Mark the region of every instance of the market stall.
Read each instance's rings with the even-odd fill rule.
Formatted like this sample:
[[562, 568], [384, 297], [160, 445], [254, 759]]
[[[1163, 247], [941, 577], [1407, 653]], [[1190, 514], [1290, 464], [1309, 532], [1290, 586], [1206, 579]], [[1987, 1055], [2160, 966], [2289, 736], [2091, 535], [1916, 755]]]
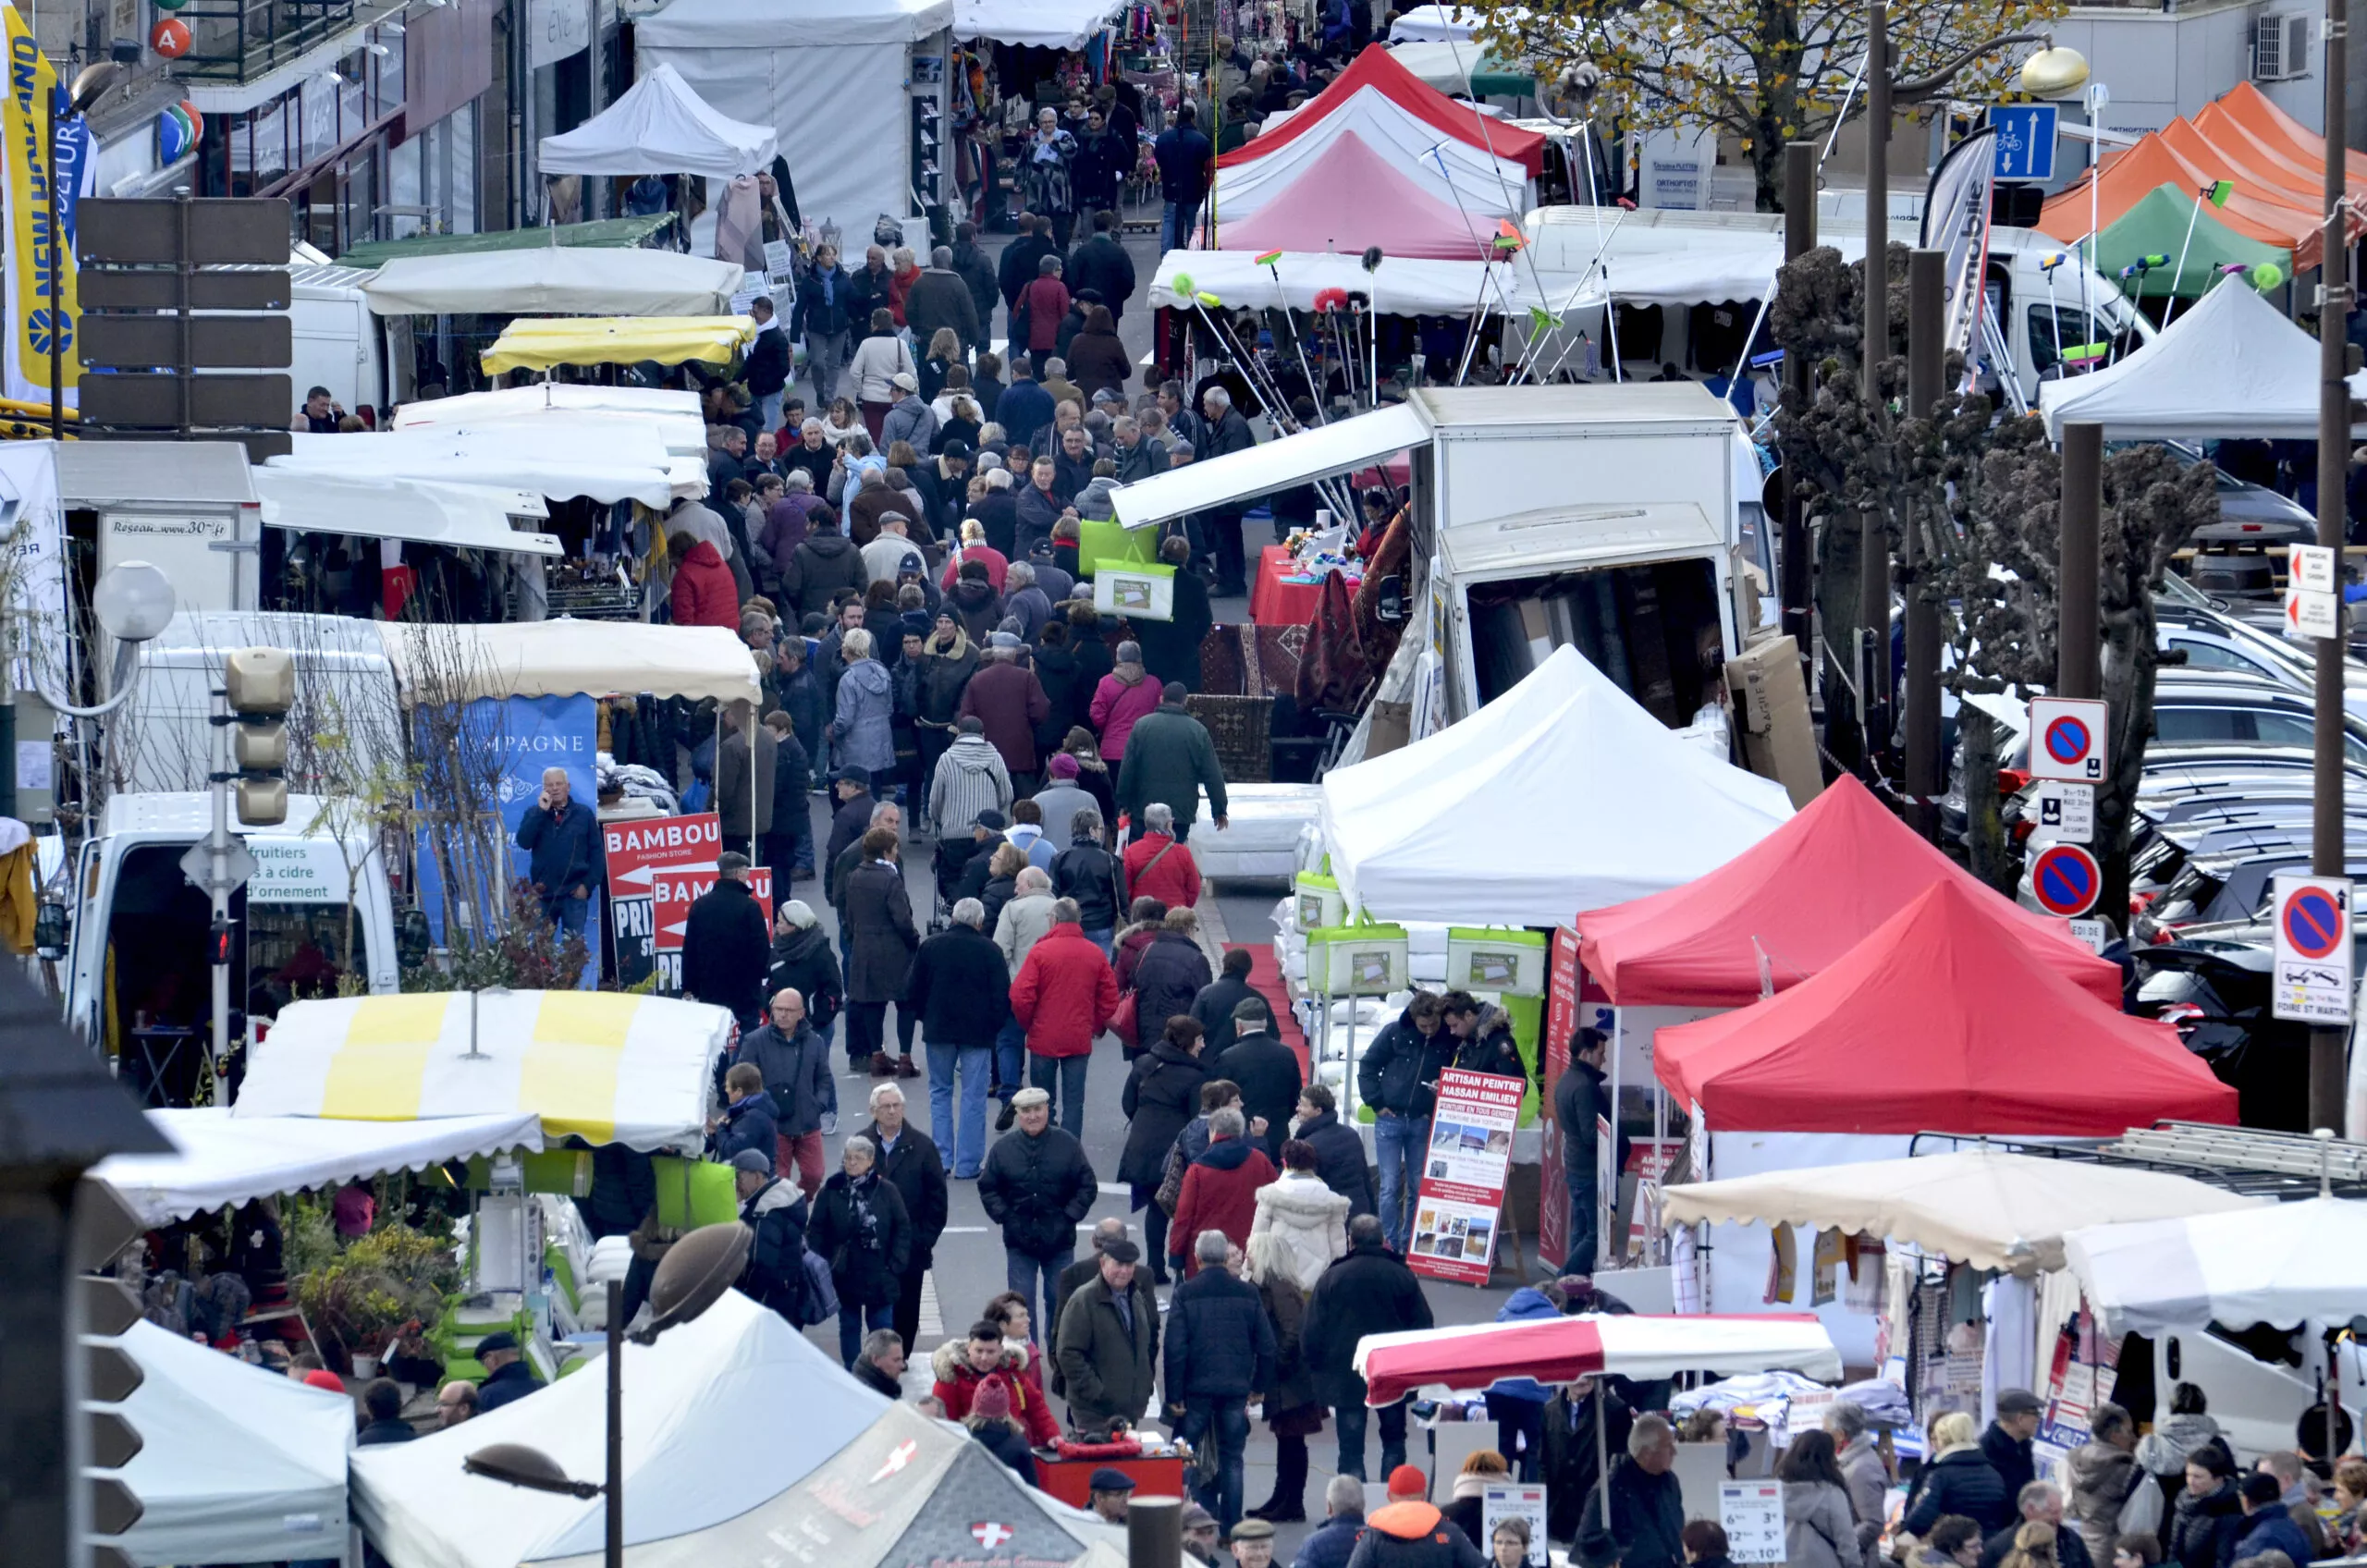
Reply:
[[1392, 258], [1483, 260], [1492, 255], [1499, 216], [1491, 210], [1472, 210], [1428, 189], [1417, 174], [1383, 157], [1364, 137], [1352, 131], [1331, 140], [1302, 161], [1294, 172], [1252, 211], [1220, 224], [1219, 243], [1222, 249], [1257, 254], [1276, 251], [1361, 255], [1367, 246], [1378, 245]]
[[1537, 96], [1535, 71], [1525, 64], [1507, 62], [1467, 40], [1397, 41], [1393, 26], [1391, 56], [1417, 79], [1443, 93], [1477, 98], [1517, 98]]
[[2151, 1334], [2215, 1324], [2236, 1332], [2259, 1325], [2287, 1329], [2305, 1323], [2350, 1324], [2367, 1295], [2367, 1201], [2321, 1196], [2244, 1212], [2190, 1211], [2182, 1216], [2147, 1219], [2124, 1215], [2072, 1231], [2064, 1238], [2065, 1259], [2108, 1332]]
[[670, 317], [537, 317], [514, 320], [481, 358], [485, 373], [496, 375], [514, 369], [549, 370], [563, 365], [627, 364], [649, 361], [667, 366], [693, 361], [730, 366], [754, 339], [757, 326], [751, 316], [716, 315]]
[[954, 0], [952, 31], [957, 40], [984, 40], [1006, 45], [1074, 51], [1082, 49], [1127, 8], [1124, 0]]
[[364, 479], [334, 472], [257, 467], [251, 476], [267, 524], [291, 531], [553, 557], [563, 555], [561, 543], [554, 534], [513, 526], [513, 519], [543, 521], [549, 515], [544, 496], [531, 491], [416, 479]]
[[1665, 1379], [1683, 1372], [1730, 1374], [1783, 1369], [1834, 1382], [1842, 1376], [1843, 1359], [1821, 1323], [1802, 1314], [1743, 1318], [1624, 1314], [1574, 1316], [1364, 1336], [1355, 1352], [1354, 1369], [1367, 1382], [1367, 1404], [1379, 1408], [1420, 1389], [1441, 1387], [1453, 1392], [1481, 1390], [1504, 1378], [1528, 1378], [1549, 1385], [1604, 1375], [1648, 1380]]
[[522, 386], [487, 390], [404, 404], [396, 410], [391, 426], [395, 430], [474, 426], [504, 421], [571, 420], [585, 415], [632, 416], [654, 421], [668, 453], [705, 459], [705, 424], [698, 395], [693, 391], [564, 383], [546, 380]]
[[374, 312], [380, 315], [576, 315], [638, 317], [710, 317], [727, 314], [744, 275], [736, 263], [661, 250], [563, 248], [553, 246], [537, 250], [397, 259], [386, 263], [362, 287]]
[[1527, 267], [1504, 262], [1391, 256], [1375, 270], [1366, 270], [1359, 248], [1343, 251], [1288, 251], [1267, 264], [1256, 253], [1228, 248], [1215, 251], [1173, 251], [1162, 255], [1147, 291], [1153, 306], [1191, 308], [1197, 294], [1212, 295], [1227, 309], [1315, 311], [1317, 297], [1333, 290], [1367, 297], [1376, 312], [1390, 315], [1469, 316], [1480, 306], [1502, 312], [1507, 301], [1524, 312], [1531, 303], [1542, 303], [1558, 312], [1601, 304], [1604, 297], [1597, 286], [1547, 279], [1547, 298], [1539, 295]]
[[359, 1552], [349, 1555], [347, 1466], [356, 1433], [354, 1400], [275, 1374], [142, 1321], [117, 1341], [141, 1374], [139, 1385], [115, 1410], [141, 1437], [140, 1451], [119, 1470], [99, 1472], [127, 1487], [142, 1506], [137, 1522], [111, 1543], [140, 1568], [175, 1564], [325, 1560], [358, 1566]]
[[661, 63], [648, 70], [608, 107], [570, 131], [541, 139], [538, 164], [545, 176], [689, 175], [723, 179], [766, 170], [779, 153], [779, 136], [769, 125], [735, 120], [718, 112], [689, 86], [672, 64]]
[[560, 421], [546, 426], [505, 426], [465, 432], [423, 427], [369, 434], [292, 435], [290, 452], [267, 459], [266, 468], [361, 480], [393, 478], [473, 484], [528, 491], [557, 500], [582, 498], [607, 504], [628, 499], [662, 511], [677, 496], [705, 496], [707, 479], [704, 461], [668, 453], [655, 427], [583, 429]]
[[[495, 698], [624, 692], [722, 703], [759, 700], [761, 691], [750, 652], [733, 634], [720, 628], [559, 619], [531, 623], [490, 623], [456, 629], [467, 636], [462, 691], [468, 696]], [[418, 674], [453, 657], [426, 645], [415, 628], [379, 622], [386, 657], [406, 692], [415, 686]]]

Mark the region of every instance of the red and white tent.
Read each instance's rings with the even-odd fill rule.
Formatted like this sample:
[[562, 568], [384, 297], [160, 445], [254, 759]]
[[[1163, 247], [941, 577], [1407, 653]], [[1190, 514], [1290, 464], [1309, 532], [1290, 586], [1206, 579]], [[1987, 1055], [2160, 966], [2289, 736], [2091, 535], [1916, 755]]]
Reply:
[[1262, 206], [1245, 216], [1225, 218], [1219, 224], [1219, 248], [1230, 251], [1355, 254], [1377, 243], [1392, 258], [1474, 261], [1490, 259], [1496, 220], [1439, 198], [1413, 176], [1389, 164], [1355, 132], [1338, 137]]
[[1482, 1390], [1501, 1378], [1525, 1377], [1551, 1385], [1602, 1373], [1652, 1380], [1688, 1371], [1739, 1374], [1787, 1369], [1821, 1381], [1838, 1381], [1843, 1361], [1824, 1326], [1814, 1316], [1704, 1316], [1584, 1315], [1540, 1321], [1519, 1321], [1366, 1336], [1355, 1350], [1355, 1367], [1367, 1381], [1368, 1404], [1383, 1406], [1418, 1388], [1439, 1384], [1457, 1392]]
[[[1369, 47], [1322, 93], [1274, 128], [1219, 158], [1214, 202], [1220, 245], [1230, 247], [1223, 226], [1263, 210], [1319, 165], [1339, 139], [1354, 134], [1385, 166], [1445, 208], [1491, 227], [1499, 217], [1518, 222], [1533, 203], [1533, 184], [1542, 161], [1544, 138], [1473, 111], [1423, 82], [1377, 44]], [[1358, 251], [1376, 242], [1388, 221], [1379, 206], [1391, 193], [1373, 191], [1376, 238], [1358, 239], [1340, 248]]]

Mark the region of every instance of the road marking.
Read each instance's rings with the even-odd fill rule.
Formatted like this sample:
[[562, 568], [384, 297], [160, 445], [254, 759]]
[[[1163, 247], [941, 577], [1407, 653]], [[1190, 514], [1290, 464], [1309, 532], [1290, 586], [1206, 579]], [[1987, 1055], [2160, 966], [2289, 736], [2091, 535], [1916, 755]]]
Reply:
[[938, 1299], [934, 1281], [934, 1273], [933, 1269], [925, 1272], [922, 1282], [916, 1334], [917, 1340], [926, 1342], [942, 1340], [945, 1336]]
[[1104, 1182], [1098, 1183], [1099, 1194], [1107, 1196], [1130, 1196], [1132, 1189], [1130, 1183]]
[[948, 1226], [939, 1234], [982, 1234], [988, 1233], [990, 1228], [984, 1226]]

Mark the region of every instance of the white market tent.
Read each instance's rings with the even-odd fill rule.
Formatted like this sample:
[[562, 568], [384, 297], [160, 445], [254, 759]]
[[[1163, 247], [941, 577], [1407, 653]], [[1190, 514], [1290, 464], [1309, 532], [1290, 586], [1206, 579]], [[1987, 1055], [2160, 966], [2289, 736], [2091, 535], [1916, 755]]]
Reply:
[[1221, 240], [1222, 225], [1247, 217], [1279, 196], [1322, 158], [1337, 138], [1353, 135], [1423, 192], [1490, 226], [1500, 218], [1518, 223], [1533, 201], [1529, 174], [1519, 159], [1493, 156], [1485, 148], [1446, 133], [1375, 86], [1356, 91], [1301, 135], [1245, 162], [1218, 167], [1214, 201]]
[[537, 1152], [545, 1145], [539, 1118], [530, 1111], [392, 1122], [328, 1120], [310, 1117], [235, 1117], [227, 1107], [149, 1109], [148, 1121], [175, 1144], [174, 1154], [112, 1156], [88, 1173], [115, 1190], [146, 1226], [156, 1227], [269, 1195], [336, 1186], [399, 1170], [421, 1170], [450, 1161], [514, 1149]]
[[[779, 153], [779, 137], [769, 126], [735, 120], [717, 111], [694, 92], [672, 66], [661, 64], [647, 73], [610, 106], [575, 129], [540, 140], [540, 166], [546, 175], [690, 175], [726, 179], [766, 170]], [[703, 309], [655, 313], [720, 314], [724, 311]], [[588, 311], [582, 313], [636, 313]]]
[[[1174, 251], [1163, 254], [1150, 287], [1150, 302], [1157, 307], [1181, 304], [1178, 278], [1189, 278], [1193, 292], [1214, 293], [1227, 309], [1313, 308], [1316, 293], [1332, 288], [1370, 296], [1375, 310], [1387, 314], [1470, 315], [1483, 301], [1491, 312], [1503, 312], [1507, 300], [1522, 313], [1539, 298], [1527, 263], [1390, 257], [1376, 272], [1367, 273], [1357, 253], [1284, 252], [1270, 270], [1245, 251]], [[1603, 303], [1600, 286], [1550, 274], [1544, 277], [1547, 307], [1556, 312]]]
[[1439, 4], [1424, 4], [1400, 13], [1392, 21], [1388, 36], [1391, 43], [1466, 41], [1474, 38], [1484, 16], [1472, 9]]
[[513, 528], [511, 517], [547, 518], [547, 508], [542, 496], [528, 491], [407, 479], [364, 480], [336, 473], [257, 467], [251, 476], [265, 523], [284, 529], [559, 557], [565, 550], [556, 535]]
[[701, 1144], [712, 1094], [711, 1065], [730, 1040], [732, 1021], [727, 1010], [693, 1002], [602, 992], [519, 991], [435, 993], [299, 1001], [283, 1010], [269, 1036], [254, 1050], [232, 1119], [301, 1117], [398, 1123], [443, 1118], [532, 1114], [548, 1141], [570, 1135], [644, 1151]]
[[585, 497], [606, 504], [628, 498], [662, 511], [679, 495], [704, 496], [706, 485], [705, 464], [668, 453], [656, 429], [635, 429], [607, 425], [589, 430], [553, 421], [548, 427], [504, 425], [468, 433], [434, 428], [344, 435], [294, 435], [290, 452], [268, 459], [268, 468], [362, 479], [406, 478], [524, 489], [557, 499]]
[[494, 315], [724, 316], [745, 275], [735, 263], [647, 248], [549, 247], [535, 249], [398, 258], [386, 263], [362, 288], [374, 312], [382, 315], [483, 313]]
[[2323, 1197], [2273, 1206], [2268, 1211], [2213, 1214], [2076, 1230], [2064, 1239], [2068, 1266], [2109, 1333], [2152, 1333], [2217, 1324], [2236, 1331], [2260, 1324], [2287, 1329], [2303, 1323], [2348, 1325], [2367, 1303], [2367, 1201]]
[[705, 459], [705, 424], [696, 393], [686, 390], [610, 386], [545, 380], [526, 386], [474, 392], [400, 405], [393, 419], [392, 429], [470, 429], [509, 420], [576, 420], [589, 414], [653, 420], [668, 453]]
[[[2319, 342], [2263, 298], [2243, 277], [2226, 278], [2150, 342], [2114, 364], [2080, 376], [2041, 384], [2039, 404], [2051, 437], [2059, 440], [2065, 422], [2102, 423], [2106, 440], [2261, 438], [2314, 439], [2318, 430]], [[2367, 371], [2350, 377], [2352, 398], [2367, 398]]]
[[799, 207], [804, 217], [840, 226], [849, 242], [859, 245], [877, 214], [909, 212], [912, 92], [906, 86], [915, 45], [949, 29], [955, 18], [951, 0], [674, 0], [635, 24], [636, 59], [644, 75], [670, 65], [704, 101], [736, 120], [771, 128], [783, 146], [814, 151], [793, 171]]
[[117, 1409], [142, 1439], [141, 1450], [124, 1469], [103, 1473], [122, 1482], [143, 1504], [142, 1517], [117, 1542], [135, 1564], [151, 1565], [345, 1558], [348, 1539], [347, 1461], [355, 1438], [354, 1403], [349, 1396], [303, 1385], [141, 1321], [121, 1339], [121, 1347], [143, 1373], [141, 1386]]
[[[724, 702], [758, 700], [761, 692], [750, 650], [730, 632], [720, 628], [583, 620], [561, 618], [539, 622], [480, 624], [437, 629], [437, 638], [464, 634], [472, 644], [466, 655], [467, 697], [490, 697], [632, 693]], [[416, 683], [410, 673], [421, 665], [447, 671], [455, 659], [450, 652], [415, 645], [420, 633], [403, 622], [375, 622], [398, 680], [409, 692]]]
[[[674, 1329], [651, 1345], [624, 1346], [624, 1461], [627, 1542], [637, 1546], [670, 1540], [748, 1513], [804, 1478], [876, 1423], [889, 1406], [779, 1316], [733, 1291], [696, 1320]], [[410, 1442], [357, 1450], [350, 1464], [354, 1510], [373, 1543], [395, 1568], [497, 1568], [600, 1551], [605, 1530], [605, 1501], [526, 1491], [463, 1472], [465, 1455], [492, 1442], [520, 1442], [546, 1452], [570, 1476], [602, 1478], [606, 1463], [606, 1370], [596, 1364], [463, 1426]]]
[[[1662, 724], [1566, 644], [1515, 686], [1461, 722], [1397, 751], [1326, 775], [1319, 818], [1340, 888], [1353, 912], [1457, 925], [1558, 925], [1580, 910], [1602, 907], [1680, 885], [1718, 866], [1778, 827], [1794, 810], [1783, 786], [1717, 760]], [[1503, 825], [1532, 816], [1539, 801], [1548, 801], [1562, 829], [1539, 840], [1506, 836]]]
[[1978, 1148], [1919, 1158], [1787, 1170], [1669, 1187], [1665, 1195], [1667, 1221], [1674, 1226], [1699, 1222], [1798, 1226], [1903, 1241], [1932, 1256], [2023, 1276], [2065, 1267], [2065, 1232], [2093, 1224], [2255, 1209], [2263, 1201], [2177, 1174]]
[[952, 30], [956, 39], [984, 39], [1003, 44], [1079, 50], [1124, 9], [1124, 0], [954, 0]]

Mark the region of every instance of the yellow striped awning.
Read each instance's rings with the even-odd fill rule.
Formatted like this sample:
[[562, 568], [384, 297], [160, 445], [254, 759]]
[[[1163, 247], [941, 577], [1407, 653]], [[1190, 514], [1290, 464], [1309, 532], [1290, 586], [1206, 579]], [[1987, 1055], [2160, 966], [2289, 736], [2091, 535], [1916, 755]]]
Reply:
[[522, 318], [512, 321], [481, 360], [487, 374], [498, 374], [515, 368], [547, 369], [565, 364], [636, 363], [646, 360], [671, 366], [692, 360], [727, 365], [755, 338], [756, 325], [750, 316], [720, 317], [582, 317]]

